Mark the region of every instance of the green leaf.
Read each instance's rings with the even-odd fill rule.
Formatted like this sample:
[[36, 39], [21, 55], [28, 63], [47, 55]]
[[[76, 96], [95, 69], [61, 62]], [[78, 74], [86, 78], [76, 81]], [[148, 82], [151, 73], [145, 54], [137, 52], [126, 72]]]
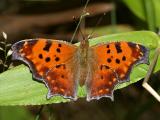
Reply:
[[4, 107], [0, 107], [0, 119], [3, 120], [34, 120], [34, 118], [32, 114], [24, 107], [16, 106], [9, 106], [11, 107], [6, 106]]
[[[29, 70], [27, 66], [23, 65], [20, 65], [5, 72], [1, 74], [0, 75], [0, 105], [38, 105], [45, 104], [58, 103], [71, 101], [67, 99], [63, 99], [61, 96], [53, 97], [49, 100], [46, 99], [47, 89], [44, 84], [38, 82], [34, 80], [32, 80], [32, 75]], [[116, 34], [104, 36], [96, 38], [90, 40], [90, 45], [93, 45], [99, 43], [105, 42], [120, 41], [124, 40], [126, 41], [130, 41], [143, 44], [144, 45], [150, 49], [150, 53], [149, 58], [150, 56], [150, 62], [153, 58], [153, 55], [155, 51], [156, 48], [160, 45], [160, 41], [158, 36], [155, 33], [147, 31], [135, 31], [137, 32], [132, 32]], [[130, 84], [135, 82], [145, 77], [146, 73], [148, 69], [148, 66], [144, 64], [135, 67], [132, 72], [130, 82], [124, 83], [115, 88], [118, 89], [125, 87]], [[81, 87], [79, 86], [78, 92], [78, 96], [81, 97], [85, 97], [86, 95], [85, 86]], [[155, 71], [159, 70], [160, 68], [160, 62], [156, 67]], [[79, 44], [78, 42], [77, 45]]]
[[133, 13], [141, 19], [148, 22], [150, 30], [151, 29], [154, 27], [154, 23], [157, 27], [160, 27], [160, 15], [159, 17], [160, 10], [160, 6], [159, 8], [160, 1], [158, 0], [123, 0], [123, 1]]
[[[133, 31], [133, 28], [130, 26], [126, 24], [127, 25], [123, 24], [125, 25], [122, 24], [114, 26], [113, 25], [98, 27], [90, 28], [86, 28], [85, 31], [87, 34], [92, 34], [93, 31], [93, 35], [96, 36], [100, 36], [108, 34], [119, 33]], [[113, 30], [114, 29], [116, 30]], [[94, 32], [95, 31], [97, 32]]]

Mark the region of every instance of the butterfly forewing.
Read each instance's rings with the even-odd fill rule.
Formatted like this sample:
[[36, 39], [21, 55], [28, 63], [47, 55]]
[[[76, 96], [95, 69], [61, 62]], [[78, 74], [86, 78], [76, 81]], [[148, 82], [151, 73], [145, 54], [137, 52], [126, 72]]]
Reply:
[[113, 100], [113, 92], [115, 85], [116, 85], [121, 82], [125, 82], [129, 80], [129, 75], [133, 66], [133, 65], [143, 63], [148, 63], [148, 49], [142, 45], [129, 42], [125, 42], [121, 41], [123, 42], [114, 42], [106, 44], [99, 44], [91, 47], [89, 51], [89, 56], [93, 56], [89, 58], [91, 62], [89, 63], [90, 71], [90, 79], [89, 77], [86, 83], [87, 83], [87, 87], [88, 91], [87, 100], [89, 101], [92, 99], [98, 99], [102, 97], [109, 97]]
[[50, 98], [51, 96], [58, 95], [64, 96], [66, 98], [76, 99], [76, 92], [77, 84], [75, 76], [76, 72], [76, 71], [73, 66], [77, 64], [76, 56], [77, 46], [61, 41], [56, 40], [44, 39], [36, 39], [32, 40], [25, 40], [15, 43], [12, 47], [13, 52], [12, 57], [14, 59], [22, 60], [29, 65], [31, 70], [33, 73], [33, 77], [44, 82], [49, 89], [49, 92], [47, 97]]

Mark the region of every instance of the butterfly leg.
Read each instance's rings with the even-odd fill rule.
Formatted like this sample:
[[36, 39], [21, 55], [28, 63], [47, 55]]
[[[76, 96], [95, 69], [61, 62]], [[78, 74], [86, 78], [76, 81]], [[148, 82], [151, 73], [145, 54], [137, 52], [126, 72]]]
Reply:
[[152, 62], [149, 67], [149, 69], [145, 78], [142, 84], [143, 87], [151, 94], [160, 102], [160, 96], [148, 83], [149, 80], [151, 75], [153, 72], [157, 62], [158, 58], [160, 54], [160, 48], [157, 48]]

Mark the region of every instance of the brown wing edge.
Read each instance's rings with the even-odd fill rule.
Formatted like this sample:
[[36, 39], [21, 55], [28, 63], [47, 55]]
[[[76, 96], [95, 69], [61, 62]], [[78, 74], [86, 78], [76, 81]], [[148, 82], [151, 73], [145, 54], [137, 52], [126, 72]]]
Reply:
[[[113, 89], [110, 94], [100, 96], [96, 97], [98, 96], [94, 97], [91, 97], [90, 94], [89, 90], [90, 91], [89, 89], [91, 88], [87, 87], [86, 87], [87, 95], [86, 101], [87, 100], [89, 103], [90, 101], [96, 99], [94, 100], [98, 100], [104, 97], [109, 98], [112, 100], [110, 101], [114, 101], [114, 88], [118, 83], [118, 76], [114, 70], [112, 71], [114, 72], [117, 79], [117, 82], [116, 83], [113, 87]], [[89, 86], [88, 85], [88, 82], [90, 81], [86, 80], [85, 86]]]
[[[146, 47], [140, 44], [138, 44], [141, 50], [141, 51], [143, 54], [142, 58], [133, 63], [129, 68], [128, 73], [127, 71], [125, 80], [121, 81], [118, 81], [118, 85], [120, 82], [120, 84], [125, 82], [129, 82], [130, 80], [130, 74], [133, 68], [138, 65], [142, 64], [146, 64], [149, 65], [150, 64], [149, 59], [149, 50], [150, 52], [149, 48]], [[137, 44], [130, 42], [128, 42], [131, 46], [134, 45], [132, 46], [136, 45], [137, 45]]]
[[48, 90], [47, 96], [46, 97], [47, 99], [51, 99], [51, 98], [56, 96], [60, 96], [66, 99], [70, 99], [74, 101], [76, 101], [78, 99], [77, 94], [77, 89], [74, 90], [76, 91], [73, 97], [71, 96], [66, 96], [59, 94], [52, 94], [48, 86], [46, 85], [48, 84], [44, 84], [47, 86]]
[[13, 52], [12, 55], [12, 60], [18, 60], [22, 61], [26, 64], [28, 65], [26, 66], [29, 66], [31, 72], [35, 74], [31, 74], [33, 75], [33, 79], [34, 78], [40, 82], [44, 81], [43, 80], [43, 78], [39, 75], [37, 73], [36, 69], [34, 67], [33, 63], [31, 61], [24, 57], [20, 55], [19, 51], [23, 46], [26, 41], [28, 42], [32, 42], [33, 45], [37, 43], [36, 42], [39, 40], [37, 39], [26, 39], [28, 40], [24, 40], [14, 43], [11, 48]]
[[[56, 96], [60, 96], [66, 99], [70, 99], [74, 101], [76, 101], [78, 99], [77, 95], [77, 91], [78, 87], [75, 87], [74, 91], [75, 91], [73, 96], [67, 96], [63, 95], [56, 93], [58, 94], [52, 94], [52, 93], [47, 83], [44, 81], [46, 86], [48, 90], [48, 92], [46, 96], [47, 99], [51, 99], [51, 98]], [[76, 86], [78, 86], [78, 82], [77, 81]]]
[[[74, 101], [76, 101], [78, 99], [77, 94], [78, 87], [79, 81], [80, 80], [75, 80], [74, 93], [74, 95], [72, 96], [67, 96], [59, 94], [58, 93], [54, 94], [52, 93], [50, 88], [49, 87], [48, 83], [44, 80], [45, 86], [47, 87], [48, 91], [46, 98], [49, 99], [50, 99], [55, 96], [60, 96], [66, 99], [70, 99]], [[45, 74], [47, 75], [50, 70], [52, 69], [48, 70], [49, 71]], [[78, 78], [77, 76], [76, 78]], [[77, 75], [78, 77], [78, 74]]]

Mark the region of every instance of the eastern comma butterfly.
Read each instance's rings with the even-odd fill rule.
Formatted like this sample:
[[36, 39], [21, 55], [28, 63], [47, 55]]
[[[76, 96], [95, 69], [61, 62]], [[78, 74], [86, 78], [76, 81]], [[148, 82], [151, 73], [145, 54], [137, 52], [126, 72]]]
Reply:
[[79, 47], [70, 43], [58, 40], [44, 39], [30, 39], [28, 40], [23, 40], [14, 44], [12, 47], [13, 52], [12, 57], [14, 59], [21, 60], [28, 64], [33, 74], [33, 77], [38, 80], [43, 82], [47, 87], [49, 91], [47, 95], [48, 99], [54, 96], [59, 95], [73, 100], [77, 100], [77, 93], [78, 85], [85, 85], [87, 92], [87, 101], [94, 99], [99, 99], [103, 97], [110, 97], [113, 101], [113, 97], [114, 87], [119, 83], [129, 81], [129, 76], [133, 66], [139, 64], [143, 63], [148, 64], [148, 58], [149, 50], [145, 46], [138, 44], [130, 42], [120, 41], [122, 42], [117, 42], [103, 43], [99, 44], [89, 47], [89, 40], [82, 40]]

